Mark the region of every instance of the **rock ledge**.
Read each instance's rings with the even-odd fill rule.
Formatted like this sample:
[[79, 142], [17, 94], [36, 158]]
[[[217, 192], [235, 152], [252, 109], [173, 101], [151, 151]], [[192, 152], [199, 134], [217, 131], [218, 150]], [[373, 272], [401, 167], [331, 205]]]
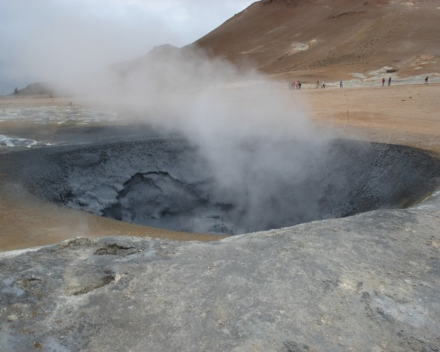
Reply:
[[16, 255], [3, 254], [0, 260], [0, 346], [6, 351], [153, 351], [440, 351], [440, 195], [436, 195], [415, 208], [403, 210], [378, 210], [347, 218], [313, 222], [292, 227], [238, 236], [212, 243], [178, 242], [146, 238], [109, 237], [96, 240], [79, 238]]

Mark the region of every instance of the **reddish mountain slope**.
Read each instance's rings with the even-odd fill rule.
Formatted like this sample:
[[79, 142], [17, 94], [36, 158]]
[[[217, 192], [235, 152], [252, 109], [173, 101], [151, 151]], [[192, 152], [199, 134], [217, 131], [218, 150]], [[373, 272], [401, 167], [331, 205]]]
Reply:
[[335, 79], [346, 77], [349, 73], [358, 72], [368, 76], [370, 71], [388, 66], [388, 70], [398, 70], [399, 76], [408, 76], [440, 71], [440, 0], [395, 1], [391, 0], [263, 0], [253, 4], [242, 12], [236, 15], [194, 43], [215, 55], [222, 56], [234, 62], [250, 62], [264, 73], [283, 76], [320, 77]]

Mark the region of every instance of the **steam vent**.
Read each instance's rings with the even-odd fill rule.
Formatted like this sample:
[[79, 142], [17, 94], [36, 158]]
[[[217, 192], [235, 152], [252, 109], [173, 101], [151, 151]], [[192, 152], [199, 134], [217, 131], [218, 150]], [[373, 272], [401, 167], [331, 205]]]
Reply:
[[[23, 152], [20, 158], [24, 162], [23, 182], [31, 192], [42, 198], [72, 208], [123, 221], [173, 230], [200, 233], [233, 235], [280, 228], [317, 220], [344, 217], [377, 209], [405, 208], [427, 197], [437, 187], [440, 174], [440, 162], [423, 151], [401, 146], [343, 140], [335, 140], [319, 145], [301, 141], [272, 141], [253, 139], [235, 146], [233, 156], [245, 162], [223, 160], [219, 166], [203, 151], [183, 139], [175, 138], [152, 138], [138, 141], [118, 142], [80, 147], [52, 148]], [[267, 160], [266, 155], [277, 155], [280, 160]]]

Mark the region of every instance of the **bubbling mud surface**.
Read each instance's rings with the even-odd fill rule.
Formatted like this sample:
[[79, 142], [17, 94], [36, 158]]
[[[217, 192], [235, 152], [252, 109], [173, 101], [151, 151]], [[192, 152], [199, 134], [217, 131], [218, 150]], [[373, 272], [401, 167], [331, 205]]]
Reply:
[[[17, 176], [31, 192], [44, 199], [72, 208], [123, 221], [173, 230], [201, 233], [237, 234], [290, 226], [315, 220], [342, 217], [381, 208], [404, 208], [422, 199], [438, 187], [440, 178], [440, 161], [423, 151], [402, 146], [341, 140], [333, 140], [320, 149], [301, 141], [265, 141], [254, 139], [237, 147], [249, 162], [237, 166], [241, 181], [232, 185], [224, 182], [204, 152], [184, 139], [178, 138], [149, 138], [143, 140], [114, 142], [76, 147], [52, 147], [14, 153]], [[282, 163], [275, 168], [255, 168], [263, 149], [276, 152]]]

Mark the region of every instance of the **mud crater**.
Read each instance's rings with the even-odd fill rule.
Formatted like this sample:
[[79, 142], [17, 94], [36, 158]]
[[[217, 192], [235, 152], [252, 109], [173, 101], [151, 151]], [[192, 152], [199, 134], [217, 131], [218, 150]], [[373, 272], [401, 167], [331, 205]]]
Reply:
[[[421, 150], [401, 146], [343, 140], [334, 140], [318, 147], [309, 142], [287, 141], [254, 141], [238, 146], [242, 161], [233, 164], [238, 170], [229, 170], [232, 164], [225, 163], [223, 169], [216, 168], [201, 150], [183, 139], [151, 138], [142, 141], [119, 142], [72, 148], [49, 148], [43, 151], [28, 164], [26, 183], [29, 189], [42, 198], [113, 219], [174, 230], [202, 233], [237, 234], [290, 226], [309, 221], [348, 216], [380, 208], [404, 208], [424, 198], [439, 186], [440, 161]], [[261, 164], [261, 155], [266, 155], [265, 164]], [[231, 181], [223, 179], [232, 172]]]

